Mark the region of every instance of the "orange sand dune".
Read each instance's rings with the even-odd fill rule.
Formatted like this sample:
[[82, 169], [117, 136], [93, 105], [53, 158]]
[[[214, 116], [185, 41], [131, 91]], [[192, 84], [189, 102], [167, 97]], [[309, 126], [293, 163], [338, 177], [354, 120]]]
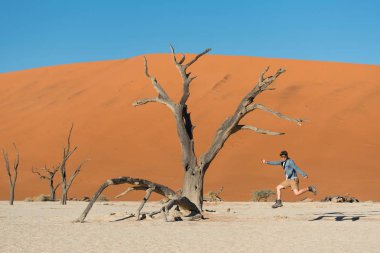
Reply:
[[[301, 127], [263, 112], [253, 112], [243, 121], [255, 126], [275, 131], [285, 131], [286, 135], [278, 137], [266, 136], [247, 131], [238, 133], [231, 137], [217, 157], [206, 175], [205, 190], [215, 190], [224, 185], [222, 196], [227, 200], [250, 200], [252, 190], [274, 188], [284, 177], [281, 168], [261, 164], [261, 159], [277, 160], [279, 151], [286, 149], [299, 166], [309, 174], [309, 179], [301, 180], [301, 186], [316, 184], [319, 189], [319, 198], [332, 194], [351, 194], [361, 200], [380, 200], [380, 178], [377, 154], [380, 146], [380, 123], [378, 109], [380, 105], [380, 66], [248, 57], [238, 57], [207, 55], [196, 63], [191, 70], [198, 78], [192, 83], [189, 107], [195, 126], [196, 150], [199, 155], [206, 151], [218, 127], [225, 118], [233, 113], [240, 100], [253, 86], [264, 67], [270, 65], [273, 72], [281, 66], [288, 70], [275, 83], [276, 90], [263, 93], [256, 101], [272, 109], [294, 117], [306, 118], [310, 121]], [[90, 159], [69, 192], [70, 196], [91, 196], [105, 179], [121, 176], [141, 177], [179, 189], [182, 183], [181, 155], [173, 117], [167, 108], [158, 104], [148, 104], [134, 109], [132, 102], [137, 99], [156, 95], [149, 81], [144, 75], [143, 57], [135, 57], [130, 59], [66, 65], [0, 74], [0, 146], [6, 148], [13, 160], [14, 155], [12, 143], [16, 143], [21, 155], [20, 171], [16, 189], [16, 200], [48, 192], [48, 184], [31, 173], [31, 168], [57, 164], [61, 158], [62, 152], [70, 126], [74, 123], [72, 143], [80, 147], [69, 163], [69, 174], [81, 160]], [[181, 92], [180, 77], [169, 55], [147, 55], [151, 70], [173, 99], [179, 99]], [[2, 160], [0, 166], [0, 199], [8, 198], [8, 182]], [[126, 186], [119, 186], [105, 192], [110, 198], [123, 190]], [[287, 191], [286, 200], [302, 199], [294, 197]], [[141, 194], [131, 194], [127, 199], [141, 198]]]

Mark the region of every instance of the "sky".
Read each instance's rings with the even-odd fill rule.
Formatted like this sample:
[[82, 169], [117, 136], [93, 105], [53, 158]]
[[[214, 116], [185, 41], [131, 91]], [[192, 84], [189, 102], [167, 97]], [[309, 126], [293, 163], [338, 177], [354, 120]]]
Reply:
[[0, 73], [40, 67], [72, 63], [120, 59], [153, 53], [170, 53], [169, 44], [173, 44], [177, 52], [190, 53], [198, 53], [207, 48], [212, 48], [211, 54], [224, 55], [237, 55], [308, 60], [329, 61], [380, 65], [380, 1], [376, 0], [249, 0], [187, 0], [123, 0], [0, 0]]

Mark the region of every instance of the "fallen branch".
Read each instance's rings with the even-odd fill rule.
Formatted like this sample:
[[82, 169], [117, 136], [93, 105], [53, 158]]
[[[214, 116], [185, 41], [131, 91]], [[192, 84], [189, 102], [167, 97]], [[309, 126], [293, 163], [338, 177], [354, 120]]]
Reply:
[[[148, 180], [136, 178], [126, 177], [120, 177], [118, 178], [110, 179], [100, 186], [100, 187], [93, 197], [84, 211], [74, 222], [78, 222], [83, 223], [86, 217], [91, 209], [93, 205], [101, 194], [108, 186], [113, 185], [125, 184], [126, 183], [134, 185], [134, 186], [129, 188], [125, 191], [117, 196], [118, 197], [124, 195], [128, 192], [132, 190], [145, 190], [146, 194], [143, 200], [137, 210], [136, 216], [139, 221], [140, 215], [142, 209], [149, 198], [152, 192], [159, 194], [171, 200], [161, 208], [161, 213], [163, 213], [166, 221], [167, 219], [167, 213], [174, 205], [178, 205], [181, 209], [190, 211], [193, 216], [200, 214], [200, 210], [191, 201], [184, 197], [178, 194], [173, 190], [163, 185], [152, 182]], [[148, 216], [153, 216], [159, 212], [153, 212]]]

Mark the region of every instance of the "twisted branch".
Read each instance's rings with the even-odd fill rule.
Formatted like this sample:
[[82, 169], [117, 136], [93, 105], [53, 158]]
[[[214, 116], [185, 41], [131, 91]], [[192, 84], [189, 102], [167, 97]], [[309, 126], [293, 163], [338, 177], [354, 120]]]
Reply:
[[247, 112], [254, 111], [252, 110], [259, 109], [268, 112], [278, 117], [289, 121], [292, 122], [296, 123], [301, 126], [302, 124], [305, 120], [300, 118], [292, 118], [283, 114], [280, 113], [272, 110], [268, 108], [263, 105], [259, 104], [254, 104], [247, 107]]
[[189, 88], [190, 84], [196, 77], [197, 76], [191, 77], [190, 78], [191, 73], [187, 73], [187, 68], [197, 61], [199, 58], [208, 53], [208, 52], [212, 50], [209, 48], [205, 50], [201, 53], [195, 56], [189, 63], [185, 64], [183, 64], [183, 63], [185, 59], [185, 55], [183, 55], [180, 61], [177, 61], [175, 53], [175, 51], [172, 45], [170, 45], [171, 50], [174, 62], [181, 76], [183, 83], [183, 94], [180, 100], [179, 104], [184, 105], [185, 105], [190, 95]]
[[133, 106], [138, 106], [146, 104], [152, 102], [157, 102], [163, 104], [167, 106], [174, 112], [175, 104], [170, 98], [166, 92], [163, 88], [159, 83], [155, 77], [150, 75], [149, 72], [148, 67], [148, 63], [146, 57], [144, 57], [145, 73], [146, 77], [150, 79], [153, 86], [156, 91], [157, 91], [158, 95], [156, 98], [145, 98], [137, 100], [133, 102]]
[[208, 48], [201, 53], [197, 55], [196, 56], [195, 58], [185, 65], [185, 67], [186, 69], [192, 65], [194, 63], [202, 56], [206, 54], [211, 51], [211, 48]]
[[45, 164], [44, 168], [40, 169], [41, 170], [46, 171], [44, 172], [48, 175], [44, 175], [40, 172], [39, 172], [37, 168], [32, 167], [32, 173], [36, 174], [41, 178], [39, 179], [51, 180], [53, 179], [55, 175], [58, 171], [60, 167], [60, 165], [56, 166], [53, 166], [54, 169], [49, 169]]
[[115, 198], [119, 198], [127, 194], [128, 192], [138, 190], [146, 190], [149, 188], [146, 186], [132, 186], [134, 187], [129, 187], [128, 189], [116, 196], [115, 197]]
[[154, 190], [154, 188], [149, 188], [146, 190], [146, 194], [143, 199], [141, 203], [136, 212], [137, 221], [138, 220], [140, 220], [140, 213], [145, 204], [149, 198], [151, 194]]
[[169, 102], [164, 100], [157, 97], [158, 98], [145, 98], [134, 101], [132, 105], [135, 107], [146, 104], [152, 102], [156, 102], [160, 103], [169, 107], [172, 112], [174, 112], [174, 109], [173, 104], [169, 103]]
[[262, 129], [249, 125], [238, 125], [234, 128], [233, 133], [234, 133], [240, 130], [244, 129], [253, 131], [260, 134], [263, 134], [275, 136], [280, 135], [284, 135], [285, 133], [278, 132], [274, 132], [269, 130]]
[[41, 178], [39, 179], [44, 179], [48, 180], [51, 178], [45, 175], [42, 175], [38, 170], [33, 167], [32, 168], [32, 173], [36, 174]]
[[166, 100], [171, 101], [169, 97], [166, 92], [158, 82], [156, 78], [155, 77], [150, 75], [148, 71], [148, 65], [146, 57], [144, 57], [145, 73], [146, 77], [148, 77], [151, 81], [153, 86], [159, 95], [159, 97], [161, 97]]
[[154, 192], [167, 198], [171, 200], [176, 200], [172, 203], [175, 203], [185, 210], [188, 210], [194, 213], [200, 213], [199, 209], [190, 201], [185, 197], [180, 196], [173, 190], [166, 186], [159, 184], [153, 182], [145, 179], [134, 178], [128, 177], [120, 177], [118, 178], [110, 179], [100, 186], [98, 190], [95, 194], [82, 214], [73, 222], [78, 222], [83, 223], [86, 217], [91, 209], [93, 205], [101, 194], [108, 186], [113, 185], [125, 184], [126, 183], [134, 185], [126, 191], [118, 195], [124, 195], [124, 193], [130, 191], [129, 189], [134, 190], [145, 190], [146, 194], [144, 198], [137, 211], [138, 215], [136, 216], [139, 217], [141, 210], [150, 196], [151, 193]]
[[234, 114], [223, 122], [221, 126], [217, 131], [216, 135], [208, 151], [200, 157], [201, 164], [203, 165], [203, 171], [205, 172], [208, 168], [209, 165], [216, 156], [220, 150], [223, 146], [226, 140], [234, 133], [242, 129], [247, 129], [261, 134], [274, 135], [281, 135], [285, 133], [283, 133], [260, 129], [256, 127], [247, 125], [239, 125], [240, 120], [244, 117], [250, 112], [256, 109], [260, 109], [271, 113], [281, 118], [300, 124], [304, 120], [300, 119], [294, 119], [277, 112], [271, 110], [259, 104], [253, 104], [255, 98], [264, 91], [272, 89], [270, 86], [281, 74], [285, 72], [285, 69], [279, 68], [274, 75], [266, 77], [265, 76], [269, 69], [269, 67], [266, 67], [259, 76], [258, 81], [251, 91], [245, 96], [238, 106]]
[[133, 190], [143, 190], [150, 188], [154, 189], [153, 191], [157, 193], [170, 199], [177, 195], [175, 191], [165, 186], [143, 179], [127, 177], [118, 177], [120, 178], [109, 179], [103, 184], [102, 184], [89, 203], [87, 207], [84, 211], [81, 216], [76, 219], [75, 222], [84, 222], [85, 218], [100, 195], [108, 186], [113, 185], [125, 184], [126, 183], [134, 185]]
[[90, 160], [88, 159], [83, 161], [77, 166], [77, 167], [73, 174], [71, 176], [67, 184], [66, 191], [68, 192], [71, 186], [73, 181], [75, 178], [79, 173], [83, 165], [84, 164], [88, 161]]

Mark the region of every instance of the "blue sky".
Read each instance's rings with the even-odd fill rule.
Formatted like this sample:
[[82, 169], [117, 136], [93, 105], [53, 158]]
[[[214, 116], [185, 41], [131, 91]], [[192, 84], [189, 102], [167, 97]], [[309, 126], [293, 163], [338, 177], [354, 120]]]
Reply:
[[172, 0], [161, 1], [145, 0], [104, 1], [92, 0], [0, 0], [0, 73], [39, 67], [72, 63], [126, 58], [149, 53], [169, 53], [169, 42], [174, 45], [177, 51], [195, 53], [209, 47], [213, 49], [212, 54], [257, 56], [264, 57], [346, 62], [380, 65], [380, 0], [321, 0], [317, 1], [307, 0], [258, 0], [244, 1], [238, 0], [222, 1], [194, 0], [190, 1]]

